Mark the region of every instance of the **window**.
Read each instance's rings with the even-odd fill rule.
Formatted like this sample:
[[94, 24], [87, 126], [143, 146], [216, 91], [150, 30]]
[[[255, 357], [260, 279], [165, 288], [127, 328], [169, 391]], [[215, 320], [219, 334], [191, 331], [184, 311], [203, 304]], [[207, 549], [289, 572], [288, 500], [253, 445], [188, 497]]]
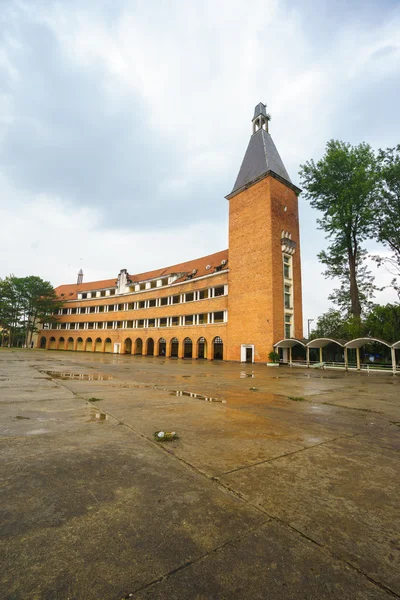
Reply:
[[291, 297], [291, 286], [289, 285], [285, 285], [284, 288], [284, 304], [285, 308], [289, 309], [292, 308]]
[[128, 304], [128, 310], [133, 310], [134, 308], [134, 303], [132, 302]]
[[113, 321], [107, 321], [106, 323], [106, 327], [107, 329], [111, 329], [113, 326]]
[[217, 311], [219, 312], [214, 312], [214, 323], [220, 323], [224, 321], [224, 315], [223, 311]]
[[124, 306], [124, 304], [119, 304], [118, 306], [118, 310], [121, 311], [125, 309]]
[[205, 299], [208, 298], [208, 290], [206, 289], [207, 290], [203, 290], [199, 291], [199, 300]]
[[221, 287], [216, 287], [214, 290], [214, 296], [216, 297], [224, 295], [224, 286], [219, 286]]
[[168, 297], [165, 297], [160, 299], [160, 304], [161, 306], [165, 306], [168, 305]]
[[173, 317], [171, 317], [171, 326], [178, 326], [179, 324], [179, 317], [175, 316]]
[[291, 279], [291, 257], [287, 256], [288, 255], [283, 255], [283, 260], [284, 278], [287, 279]]
[[105, 307], [106, 306], [102, 305], [97, 308], [99, 308], [98, 312], [101, 313], [105, 311]]
[[185, 325], [193, 325], [193, 315], [186, 315], [185, 318]]
[[86, 299], [87, 297], [87, 293], [82, 293], [81, 296], [82, 299]]
[[155, 319], [149, 319], [148, 322], [148, 327], [155, 327]]
[[160, 321], [160, 327], [166, 327], [167, 325], [167, 318], [161, 318]]
[[156, 299], [152, 299], [150, 300], [149, 301], [149, 307], [156, 307]]
[[172, 299], [172, 304], [176, 304], [180, 303], [180, 297], [178, 294], [177, 296], [173, 296]]
[[142, 319], [140, 320], [138, 320], [138, 328], [143, 328], [144, 326], [144, 320]]
[[142, 309], [145, 308], [145, 301], [143, 300], [144, 301], [139, 301], [138, 307], [140, 308], [138, 309]]
[[114, 311], [114, 307], [115, 309], [114, 305], [108, 305], [108, 310], [109, 312]]
[[201, 324], [207, 324], [207, 314], [199, 314], [198, 317], [198, 323]]
[[94, 313], [96, 312], [96, 308], [95, 306], [91, 306], [89, 309], [89, 313]]
[[285, 314], [285, 337], [287, 338], [291, 338], [292, 336], [292, 316], [288, 314]]
[[185, 297], [185, 301], [188, 302], [193, 301], [194, 299], [194, 293], [192, 292], [190, 293], [186, 293]]
[[112, 290], [110, 290], [110, 295], [115, 295], [116, 294], [116, 290], [114, 289]]
[[77, 308], [72, 308], [71, 310], [71, 314], [76, 314], [77, 312]]
[[133, 322], [132, 320], [128, 320], [126, 324], [126, 327], [129, 328], [133, 328]]

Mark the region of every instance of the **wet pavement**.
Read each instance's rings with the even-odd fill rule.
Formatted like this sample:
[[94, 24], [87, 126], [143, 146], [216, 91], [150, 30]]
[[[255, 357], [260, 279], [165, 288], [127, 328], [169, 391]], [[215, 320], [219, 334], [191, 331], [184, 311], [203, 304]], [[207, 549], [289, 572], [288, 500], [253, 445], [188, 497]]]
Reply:
[[[118, 600], [124, 598], [185, 599], [400, 599], [400, 377], [378, 374], [354, 373], [201, 361], [48, 351], [15, 351], [0, 349], [0, 445], [2, 458], [0, 492], [0, 562], [0, 595], [1, 599]], [[161, 444], [154, 440], [155, 431], [176, 432], [179, 439]]]

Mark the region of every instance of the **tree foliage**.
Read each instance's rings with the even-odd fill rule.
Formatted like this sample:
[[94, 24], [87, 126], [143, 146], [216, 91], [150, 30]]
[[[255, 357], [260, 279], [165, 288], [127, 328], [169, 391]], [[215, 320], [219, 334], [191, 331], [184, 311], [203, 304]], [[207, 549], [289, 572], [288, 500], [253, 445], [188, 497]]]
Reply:
[[53, 315], [63, 304], [58, 301], [55, 291], [50, 283], [36, 276], [18, 278], [11, 274], [3, 280], [0, 279], [0, 327], [2, 331], [2, 346], [7, 336], [7, 344], [12, 346], [20, 344], [28, 346], [31, 344], [33, 335], [43, 322], [51, 323], [58, 319]]
[[318, 226], [325, 232], [330, 243], [327, 250], [320, 253], [319, 257], [326, 266], [325, 277], [340, 279], [341, 287], [333, 293], [341, 308], [347, 303], [347, 311], [359, 320], [365, 300], [370, 298], [374, 288], [371, 276], [364, 268], [365, 251], [361, 244], [372, 234], [374, 215], [373, 203], [376, 191], [378, 178], [374, 152], [368, 144], [363, 143], [354, 147], [349, 144], [336, 140], [332, 140], [327, 143], [325, 155], [316, 163], [311, 160], [302, 165], [300, 172], [306, 199], [310, 201], [311, 206], [321, 212], [321, 216], [318, 220]]
[[315, 327], [310, 335], [310, 339], [314, 339], [322, 337], [348, 341], [358, 337], [370, 337], [380, 339], [389, 343], [393, 343], [400, 340], [400, 305], [396, 304], [378, 305], [372, 305], [367, 315], [361, 320], [355, 318], [351, 316], [347, 317], [341, 311], [337, 310], [331, 309], [319, 317]]
[[384, 264], [387, 268], [394, 276], [392, 283], [400, 299], [400, 144], [397, 147], [379, 151], [378, 155], [379, 177], [379, 194], [374, 205], [376, 217], [374, 232], [376, 237], [384, 246], [390, 250], [391, 254], [385, 257], [377, 256], [376, 259], [379, 265]]
[[331, 309], [319, 317], [315, 327], [310, 335], [310, 339], [322, 338], [322, 337], [335, 339], [336, 340], [345, 340], [347, 341], [359, 337], [363, 334], [363, 327], [362, 323], [359, 319], [352, 316], [346, 316], [342, 311]]
[[367, 316], [364, 322], [364, 330], [366, 336], [378, 338], [389, 343], [393, 343], [400, 340], [400, 305], [396, 304], [388, 304], [386, 305], [374, 305], [374, 306]]

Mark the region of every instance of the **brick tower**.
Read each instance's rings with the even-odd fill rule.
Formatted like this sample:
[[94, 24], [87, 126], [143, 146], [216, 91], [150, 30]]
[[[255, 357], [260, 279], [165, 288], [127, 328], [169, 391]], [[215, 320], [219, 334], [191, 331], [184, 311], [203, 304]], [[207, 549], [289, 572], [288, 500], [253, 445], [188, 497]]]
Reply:
[[232, 192], [226, 197], [229, 201], [229, 239], [228, 352], [226, 358], [230, 360], [246, 360], [250, 362], [266, 362], [275, 342], [288, 337], [302, 338], [302, 304], [298, 201], [300, 190], [292, 183], [268, 130], [270, 118], [263, 103], [259, 103], [255, 108], [252, 124], [252, 135]]

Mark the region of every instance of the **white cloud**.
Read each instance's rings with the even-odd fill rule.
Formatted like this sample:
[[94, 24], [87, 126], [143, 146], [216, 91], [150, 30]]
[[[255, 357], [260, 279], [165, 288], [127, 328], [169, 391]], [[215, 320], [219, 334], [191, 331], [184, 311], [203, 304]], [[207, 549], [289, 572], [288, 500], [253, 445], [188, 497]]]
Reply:
[[[0, 97], [0, 145], [17, 121], [22, 134], [31, 124], [36, 146], [26, 136], [26, 148], [18, 136], [13, 147], [13, 180], [4, 167], [0, 190], [0, 221], [7, 224], [0, 239], [0, 275], [36, 272], [56, 284], [73, 280], [80, 266], [84, 267], [86, 280], [113, 277], [122, 266], [135, 272], [217, 251], [227, 246], [227, 204], [224, 198], [233, 185], [248, 142], [253, 106], [262, 99], [272, 114], [271, 132], [292, 179], [298, 184], [298, 166], [310, 158], [319, 158], [329, 137], [337, 137], [357, 143], [365, 139], [381, 145], [393, 146], [400, 138], [400, 126], [392, 99], [394, 90], [400, 91], [399, 41], [400, 11], [387, 12], [387, 17], [360, 23], [355, 14], [337, 15], [329, 24], [307, 18], [303, 2], [294, 9], [279, 0], [255, 0], [250, 5], [243, 0], [207, 0], [200, 3], [175, 0], [168, 2], [46, 2], [33, 0], [10, 3], [3, 15], [4, 33], [0, 62], [5, 84]], [[327, 296], [334, 285], [319, 275], [321, 268], [315, 257], [326, 241], [316, 229], [315, 213], [303, 203], [301, 215], [304, 295], [304, 317], [313, 318], [328, 308]], [[33, 64], [21, 59], [33, 55], [38, 37], [46, 53], [46, 33], [50, 32], [61, 49], [58, 62], [46, 71], [39, 57]], [[29, 94], [23, 93], [24, 107], [16, 91], [28, 80]], [[63, 152], [57, 155], [50, 145], [54, 134]], [[332, 32], [325, 41], [318, 36], [325, 26]], [[58, 84], [68, 86], [56, 95]], [[379, 299], [392, 298], [387, 290]], [[380, 3], [372, 6], [379, 15]], [[50, 152], [42, 152], [47, 142]]]

